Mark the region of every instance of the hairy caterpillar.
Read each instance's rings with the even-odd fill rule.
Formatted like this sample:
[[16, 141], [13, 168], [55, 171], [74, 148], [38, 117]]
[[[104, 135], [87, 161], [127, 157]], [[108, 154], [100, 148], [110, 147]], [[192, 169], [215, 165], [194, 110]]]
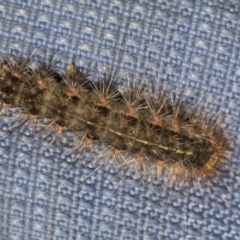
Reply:
[[[197, 177], [207, 177], [216, 171], [221, 164], [226, 148], [226, 142], [221, 130], [212, 124], [203, 122], [202, 117], [188, 111], [179, 104], [175, 105], [171, 100], [161, 95], [157, 98], [146, 98], [141, 86], [130, 89], [121, 93], [116, 87], [111, 76], [91, 82], [88, 76], [76, 68], [74, 64], [69, 65], [67, 70], [64, 74], [57, 73], [51, 65], [42, 64], [36, 67], [31, 67], [29, 59], [8, 59], [1, 62], [0, 82], [1, 86], [1, 103], [2, 109], [21, 106], [27, 125], [39, 119], [48, 119], [46, 126], [51, 126], [53, 132], [60, 135], [64, 131], [68, 130], [79, 133], [80, 144], [90, 145], [96, 142], [100, 141], [109, 146], [116, 158], [124, 164], [128, 164], [128, 161], [140, 166], [142, 170], [147, 171], [152, 168], [157, 169], [167, 166], [170, 173], [178, 175], [182, 178]], [[124, 155], [128, 156], [125, 160]]]

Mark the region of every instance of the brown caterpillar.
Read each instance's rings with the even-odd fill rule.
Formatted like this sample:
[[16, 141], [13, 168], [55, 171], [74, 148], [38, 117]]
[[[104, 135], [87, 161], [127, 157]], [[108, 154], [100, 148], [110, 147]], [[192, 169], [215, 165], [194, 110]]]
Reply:
[[183, 106], [181, 102], [177, 102], [160, 92], [157, 98], [147, 97], [142, 86], [136, 86], [123, 92], [117, 88], [112, 75], [93, 81], [87, 73], [78, 69], [74, 63], [70, 64], [64, 73], [58, 73], [51, 64], [40, 63], [34, 66], [29, 58], [9, 58], [0, 62], [0, 91], [1, 111], [11, 108], [20, 107], [24, 118], [23, 123], [32, 124], [42, 119], [47, 119], [46, 127], [51, 126], [52, 130], [56, 135], [61, 136], [64, 131], [70, 131], [75, 132], [79, 142], [73, 148], [91, 145], [98, 142], [102, 142], [111, 150], [114, 157], [123, 167], [132, 164], [136, 172], [140, 169], [145, 174], [154, 170], [159, 177], [164, 167], [168, 171], [169, 179], [173, 179], [176, 183], [180, 181], [187, 181], [191, 178], [210, 177], [216, 172], [221, 165], [228, 147], [227, 140], [220, 126], [217, 125], [215, 120], [206, 120], [201, 112]]

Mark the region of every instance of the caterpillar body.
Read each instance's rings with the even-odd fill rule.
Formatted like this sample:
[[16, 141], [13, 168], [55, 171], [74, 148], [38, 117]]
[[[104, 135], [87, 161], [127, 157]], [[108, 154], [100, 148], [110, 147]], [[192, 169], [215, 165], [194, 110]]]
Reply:
[[45, 127], [50, 127], [52, 132], [59, 137], [65, 131], [71, 131], [76, 133], [77, 143], [74, 149], [100, 142], [104, 143], [118, 162], [123, 166], [133, 165], [136, 171], [140, 170], [145, 174], [149, 174], [153, 170], [159, 174], [166, 168], [169, 174], [173, 175], [176, 182], [201, 177], [211, 177], [221, 165], [227, 149], [227, 140], [221, 128], [214, 120], [210, 121], [204, 118], [204, 114], [194, 108], [190, 109], [184, 106], [181, 101], [177, 102], [160, 91], [158, 97], [146, 96], [143, 86], [134, 86], [129, 89], [121, 91], [117, 88], [113, 74], [93, 80], [89, 74], [79, 69], [74, 63], [69, 64], [65, 72], [59, 73], [52, 64], [40, 63], [33, 65], [30, 58], [9, 58], [0, 62], [0, 93], [1, 111], [5, 112], [8, 108], [20, 107], [22, 109], [23, 123], [31, 124], [43, 119], [47, 119]]

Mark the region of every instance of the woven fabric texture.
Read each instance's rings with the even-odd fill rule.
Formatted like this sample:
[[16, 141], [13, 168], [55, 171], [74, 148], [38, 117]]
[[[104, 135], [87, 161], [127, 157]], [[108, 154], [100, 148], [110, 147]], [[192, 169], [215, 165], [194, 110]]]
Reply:
[[[200, 187], [193, 183], [190, 188], [162, 187], [149, 183], [142, 183], [128, 171], [123, 178], [116, 175], [118, 169], [107, 166], [98, 171], [94, 171], [95, 167], [91, 164], [91, 155], [87, 153], [73, 165], [74, 157], [67, 154], [67, 148], [60, 144], [49, 145], [47, 140], [36, 146], [35, 138], [29, 135], [20, 128], [7, 135], [13, 129], [17, 108], [11, 113], [13, 118], [1, 116], [0, 123], [0, 239], [7, 240], [45, 239], [108, 240], [152, 240], [164, 239], [168, 240], [191, 239], [240, 239], [240, 180], [239, 176], [240, 132], [240, 1], [226, 0], [150, 0], [129, 1], [119, 0], [96, 0], [92, 1], [82, 0], [0, 0], [0, 45], [2, 57], [12, 54], [28, 54], [48, 59], [52, 56], [59, 61], [58, 68], [63, 70], [69, 62], [76, 59], [79, 64], [96, 63], [101, 71], [111, 68], [114, 64], [118, 66], [122, 75], [128, 75], [128, 79], [138, 78], [145, 79], [153, 91], [157, 91], [159, 87], [168, 88], [173, 91], [185, 89], [186, 96], [194, 101], [201, 99], [200, 103], [204, 105], [207, 112], [220, 117], [234, 147], [228, 154], [226, 164], [216, 178]], [[121, 87], [127, 87], [127, 82], [122, 79]]]

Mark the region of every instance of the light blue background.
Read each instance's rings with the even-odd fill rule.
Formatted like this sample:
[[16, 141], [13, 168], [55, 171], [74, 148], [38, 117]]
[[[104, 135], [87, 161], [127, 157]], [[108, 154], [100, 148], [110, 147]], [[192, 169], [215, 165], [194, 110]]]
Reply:
[[[230, 137], [234, 149], [228, 154], [225, 167], [211, 184], [202, 185], [201, 193], [195, 184], [190, 188], [178, 189], [155, 187], [150, 184], [141, 185], [138, 180], [134, 180], [130, 172], [121, 182], [113, 170], [109, 175], [106, 168], [102, 173], [93, 172], [94, 166], [88, 164], [91, 156], [80, 159], [74, 167], [65, 161], [71, 162], [75, 157], [67, 155], [64, 147], [59, 144], [50, 146], [45, 140], [40, 147], [33, 146], [34, 139], [27, 133], [22, 137], [20, 130], [0, 142], [0, 239], [129, 239], [240, 239], [240, 195], [238, 191], [240, 184], [239, 174], [240, 112], [240, 4], [236, 1], [183, 0], [135, 1], [99, 0], [91, 1], [55, 0], [33, 0], [29, 1], [9, 0], [0, 2], [0, 44], [2, 56], [12, 53], [29, 53], [47, 58], [52, 55], [59, 61], [58, 66], [61, 70], [74, 59], [88, 62], [98, 62], [101, 71], [117, 62], [121, 73], [131, 77], [146, 79], [151, 89], [157, 91], [160, 86], [176, 92], [176, 85], [181, 90], [185, 88], [185, 94], [195, 102], [201, 95], [206, 111], [221, 118], [223, 127]], [[13, 121], [8, 117], [1, 117], [1, 136], [11, 129]], [[6, 151], [20, 135], [19, 140], [12, 151]], [[126, 81], [122, 80], [121, 87], [127, 86]]]

